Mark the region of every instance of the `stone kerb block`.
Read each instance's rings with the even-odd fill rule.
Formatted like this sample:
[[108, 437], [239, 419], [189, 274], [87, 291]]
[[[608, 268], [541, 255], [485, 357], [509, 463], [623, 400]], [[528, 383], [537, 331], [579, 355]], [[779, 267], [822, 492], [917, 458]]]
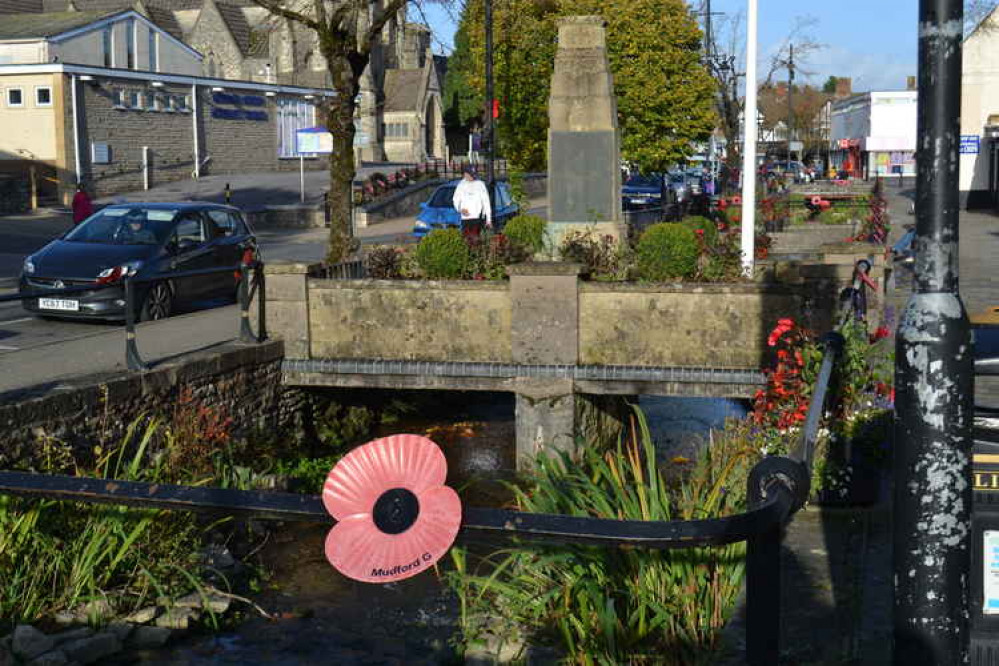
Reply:
[[268, 336], [284, 340], [286, 355], [290, 358], [308, 358], [310, 345], [308, 277], [317, 270], [319, 265], [302, 262], [273, 262], [265, 265], [266, 301], [266, 320]]

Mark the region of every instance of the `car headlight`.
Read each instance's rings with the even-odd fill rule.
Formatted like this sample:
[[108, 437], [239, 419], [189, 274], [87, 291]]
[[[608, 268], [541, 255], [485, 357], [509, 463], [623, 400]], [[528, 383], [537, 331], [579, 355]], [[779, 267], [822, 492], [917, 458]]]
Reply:
[[115, 282], [126, 277], [133, 276], [143, 265], [142, 260], [134, 260], [129, 262], [103, 270], [97, 276], [98, 283], [103, 284], [107, 284]]
[[424, 229], [429, 228], [429, 226], [426, 222], [418, 220], [415, 224], [415, 227], [420, 229]]
[[23, 265], [23, 273], [29, 275], [34, 274], [36, 269], [32, 257], [29, 257], [24, 260]]

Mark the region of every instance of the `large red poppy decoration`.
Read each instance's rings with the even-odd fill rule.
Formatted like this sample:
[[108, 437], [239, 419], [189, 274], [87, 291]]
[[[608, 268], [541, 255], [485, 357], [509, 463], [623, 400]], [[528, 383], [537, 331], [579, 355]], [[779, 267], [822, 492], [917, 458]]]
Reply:
[[461, 504], [455, 491], [444, 485], [447, 469], [445, 456], [433, 441], [417, 435], [395, 435], [370, 442], [351, 451], [331, 471], [324, 485], [322, 499], [327, 511], [338, 521], [326, 537], [325, 552], [331, 564], [344, 575], [363, 582], [390, 582], [410, 577], [429, 568], [445, 554], [453, 543], [461, 524]]

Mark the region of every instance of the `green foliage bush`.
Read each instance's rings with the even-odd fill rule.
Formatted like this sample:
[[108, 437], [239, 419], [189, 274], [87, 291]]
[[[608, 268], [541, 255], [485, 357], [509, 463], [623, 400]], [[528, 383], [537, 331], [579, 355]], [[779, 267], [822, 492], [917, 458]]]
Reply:
[[696, 272], [699, 250], [695, 232], [681, 223], [660, 223], [652, 226], [641, 236], [636, 251], [638, 272], [643, 279], [656, 282], [692, 276]]
[[503, 233], [512, 244], [519, 246], [532, 253], [537, 253], [544, 249], [545, 234], [547, 223], [542, 217], [522, 213], [507, 222], [503, 229]]
[[566, 234], [559, 249], [559, 253], [563, 261], [579, 263], [584, 266], [586, 272], [595, 277], [612, 275], [618, 270], [620, 255], [618, 246], [613, 236], [596, 234], [591, 231], [574, 231]]
[[381, 246], [371, 250], [365, 257], [365, 265], [369, 277], [376, 279], [398, 279], [402, 277], [402, 259], [404, 251], [400, 248], [391, 246]]
[[433, 230], [423, 238], [417, 247], [415, 253], [416, 261], [427, 278], [434, 279], [456, 279], [464, 277], [468, 270], [471, 258], [469, 249], [459, 229], [450, 228]]
[[683, 219], [682, 224], [696, 233], [699, 230], [703, 231], [704, 240], [707, 245], [713, 245], [717, 242], [718, 234], [717, 226], [715, 222], [703, 216], [691, 216]]

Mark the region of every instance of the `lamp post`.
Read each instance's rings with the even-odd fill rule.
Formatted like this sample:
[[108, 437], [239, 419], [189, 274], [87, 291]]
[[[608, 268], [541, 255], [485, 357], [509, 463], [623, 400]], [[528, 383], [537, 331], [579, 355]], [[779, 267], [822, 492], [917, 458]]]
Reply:
[[758, 0], [748, 0], [747, 25], [746, 86], [743, 119], [744, 132], [743, 161], [741, 246], [743, 273], [748, 277], [752, 276], [754, 264], [756, 178], [757, 104], [757, 26]]
[[794, 63], [793, 59], [794, 55], [793, 44], [789, 44], [789, 59], [787, 64], [788, 70], [788, 108], [787, 139], [788, 143], [787, 150], [787, 167], [790, 172], [791, 168], [792, 150], [792, 146], [794, 119], [792, 100], [794, 75]]
[[493, 9], [492, 0], [484, 0], [485, 46], [485, 98], [487, 157], [487, 164], [486, 181], [490, 202], [490, 208], [494, 210], [494, 177], [495, 141], [494, 112], [495, 106], [493, 72]]
[[969, 663], [969, 582], [971, 578], [971, 464], [974, 373], [969, 321], [958, 292], [959, 206], [957, 173], [960, 129], [963, 0], [919, 0], [918, 61], [919, 88], [916, 211], [916, 246], [915, 286], [899, 324], [896, 339], [894, 453], [893, 565], [894, 577], [894, 664], [937, 666]]

